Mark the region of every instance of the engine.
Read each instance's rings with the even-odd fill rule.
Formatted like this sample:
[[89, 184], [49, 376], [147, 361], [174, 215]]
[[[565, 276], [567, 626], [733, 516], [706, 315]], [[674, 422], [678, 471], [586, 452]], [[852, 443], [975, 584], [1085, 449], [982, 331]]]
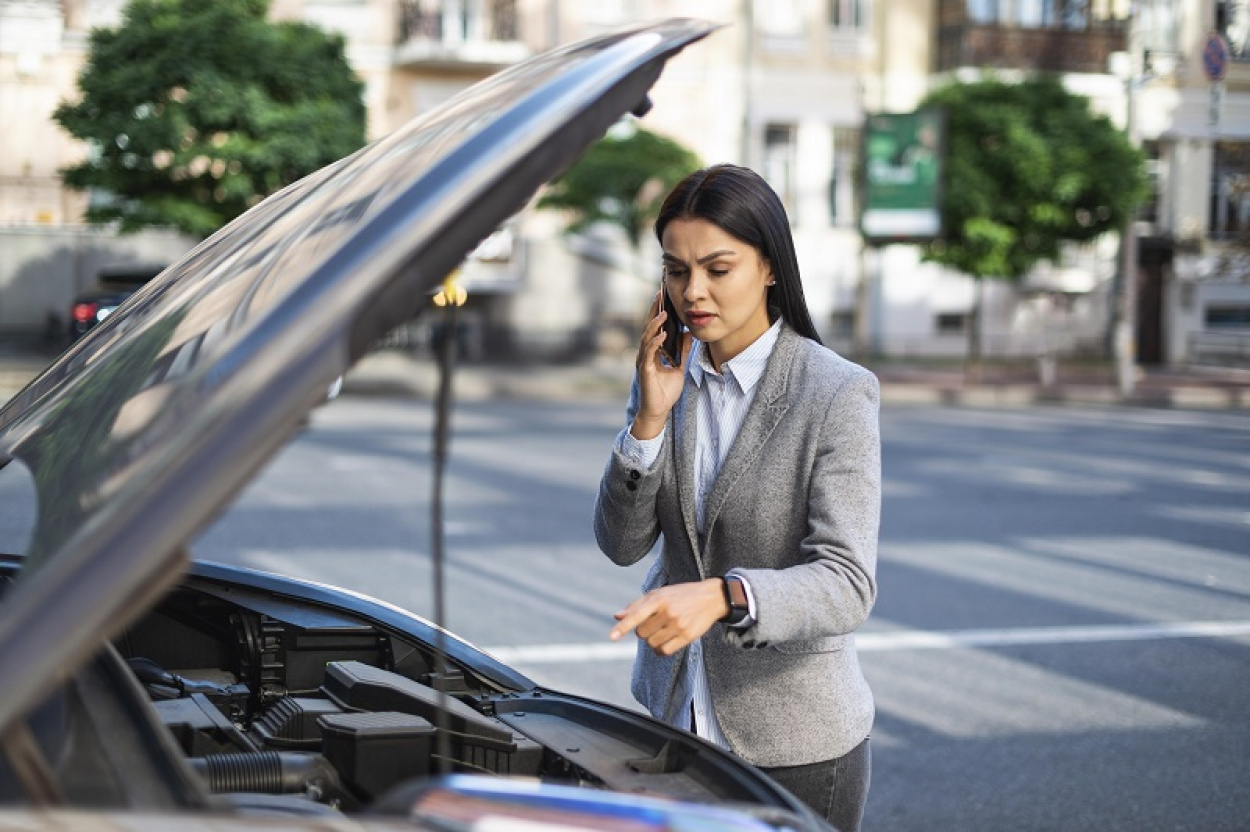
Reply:
[[290, 794], [348, 811], [371, 803], [401, 783], [436, 773], [469, 772], [524, 776], [580, 785], [601, 785], [592, 775], [509, 726], [495, 714], [496, 701], [509, 696], [458, 667], [444, 665], [430, 650], [342, 613], [239, 588], [209, 585], [174, 592], [153, 612], [115, 643], [146, 690], [158, 715], [193, 766], [215, 794]]

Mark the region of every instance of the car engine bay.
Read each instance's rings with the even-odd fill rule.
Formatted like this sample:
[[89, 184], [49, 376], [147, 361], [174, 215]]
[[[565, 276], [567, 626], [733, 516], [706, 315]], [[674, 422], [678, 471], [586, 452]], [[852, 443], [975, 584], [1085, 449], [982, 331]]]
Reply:
[[689, 735], [610, 706], [540, 689], [510, 690], [462, 665], [435, 661], [436, 651], [409, 636], [343, 610], [242, 585], [192, 579], [113, 641], [116, 648], [143, 686], [160, 720], [212, 794], [239, 801], [250, 795], [277, 795], [346, 812], [371, 808], [404, 784], [442, 773], [471, 773], [528, 778], [550, 783], [699, 801], [756, 804], [759, 809], [779, 810], [777, 795], [750, 768]]

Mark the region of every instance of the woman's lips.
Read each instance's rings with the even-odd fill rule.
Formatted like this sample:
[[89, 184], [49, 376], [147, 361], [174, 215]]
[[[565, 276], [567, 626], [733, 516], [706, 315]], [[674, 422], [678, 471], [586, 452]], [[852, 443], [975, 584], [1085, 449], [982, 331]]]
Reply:
[[711, 322], [715, 317], [712, 313], [691, 311], [686, 313], [687, 320], [690, 326], [702, 326]]

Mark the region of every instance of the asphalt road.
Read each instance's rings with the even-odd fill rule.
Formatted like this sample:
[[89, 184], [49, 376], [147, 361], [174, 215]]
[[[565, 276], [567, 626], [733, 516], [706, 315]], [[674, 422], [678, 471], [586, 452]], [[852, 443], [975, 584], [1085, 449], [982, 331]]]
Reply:
[[[860, 639], [862, 660], [877, 697], [874, 778], [866, 826], [877, 830], [1242, 830], [1250, 828], [1250, 413], [1073, 407], [1002, 409], [896, 407], [883, 411], [885, 486], [878, 605]], [[626, 691], [632, 646], [607, 642], [611, 613], [632, 598], [645, 567], [617, 568], [597, 552], [589, 521], [598, 477], [622, 413], [619, 401], [561, 402], [468, 402], [455, 409], [447, 493], [447, 625], [511, 662], [540, 683], [633, 706]], [[432, 615], [430, 515], [432, 406], [409, 399], [344, 397], [317, 412], [311, 425], [195, 547], [195, 555], [337, 583]]]

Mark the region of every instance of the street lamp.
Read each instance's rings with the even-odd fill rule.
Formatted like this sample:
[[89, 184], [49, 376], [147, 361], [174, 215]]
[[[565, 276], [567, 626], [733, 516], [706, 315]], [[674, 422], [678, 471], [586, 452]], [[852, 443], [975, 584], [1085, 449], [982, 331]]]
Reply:
[[[1117, 387], [1121, 396], [1127, 398], [1134, 392], [1137, 379], [1136, 352], [1138, 246], [1135, 227], [1136, 217], [1130, 213], [1122, 227], [1114, 324], [1112, 335], [1112, 346], [1115, 359]], [[1170, 75], [1176, 68], [1176, 58], [1174, 54], [1143, 47], [1138, 22], [1139, 4], [1135, 2], [1130, 5], [1126, 25], [1126, 51], [1112, 53], [1108, 58], [1108, 71], [1123, 82], [1125, 98], [1125, 136], [1133, 147], [1139, 146], [1136, 99], [1138, 88], [1156, 78]]]
[[[1170, 26], [1159, 16], [1171, 3], [1155, 0], [1131, 0], [1125, 24], [1125, 51], [1113, 53], [1108, 57], [1108, 72], [1123, 81], [1125, 97], [1125, 136], [1134, 148], [1140, 145], [1137, 120], [1137, 90], [1154, 79], [1173, 75], [1178, 61], [1176, 51], [1157, 48], [1159, 35], [1169, 36]], [[1115, 359], [1117, 384], [1122, 397], [1131, 397], [1137, 380], [1136, 349], [1138, 272], [1138, 249], [1134, 214], [1125, 218], [1121, 236], [1121, 242], [1112, 344]], [[1143, 41], [1142, 13], [1146, 16], [1146, 26], [1151, 29], [1149, 45]]]
[[[1117, 387], [1121, 396], [1126, 398], [1132, 395], [1136, 382], [1136, 361], [1137, 243], [1135, 229], [1135, 216], [1131, 212], [1122, 226], [1114, 325], [1112, 335], [1112, 346], [1115, 362]], [[1138, 51], [1135, 42], [1135, 10], [1130, 12], [1126, 37], [1128, 51], [1112, 53], [1108, 60], [1110, 72], [1123, 82], [1125, 98], [1125, 134], [1130, 145], [1137, 147], [1139, 143], [1136, 121], [1136, 90], [1143, 80], [1137, 64]]]

